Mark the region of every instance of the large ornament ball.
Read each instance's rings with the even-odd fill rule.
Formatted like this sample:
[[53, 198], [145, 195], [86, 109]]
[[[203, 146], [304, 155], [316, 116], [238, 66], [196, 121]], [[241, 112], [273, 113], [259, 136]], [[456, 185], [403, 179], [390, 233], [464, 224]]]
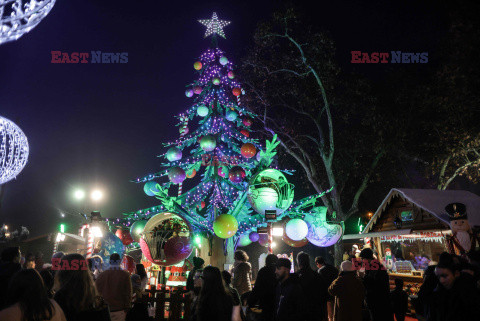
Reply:
[[231, 215], [227, 214], [222, 214], [217, 217], [213, 223], [213, 225], [214, 233], [219, 237], [225, 239], [229, 238], [233, 236], [234, 236], [238, 229], [238, 223], [235, 217]]
[[229, 71], [227, 74], [228, 78], [230, 79], [234, 79], [235, 77], [235, 75], [233, 71]]
[[252, 158], [256, 153], [256, 148], [253, 144], [249, 143], [244, 143], [241, 148], [241, 155], [247, 158]]
[[182, 157], [182, 150], [177, 147], [172, 147], [167, 151], [166, 156], [167, 160], [170, 162], [172, 162], [180, 160]]
[[128, 230], [117, 229], [115, 235], [121, 239], [122, 243], [126, 246], [127, 246], [133, 242], [133, 240]]
[[245, 171], [242, 167], [238, 166], [234, 166], [236, 167], [231, 168], [229, 172], [229, 178], [231, 182], [236, 183], [241, 183], [244, 179], [246, 175]]
[[123, 258], [121, 265], [122, 269], [127, 271], [131, 274], [134, 274], [135, 272], [136, 264], [132, 256], [128, 255], [125, 255]]
[[141, 235], [141, 233], [143, 233], [145, 225], [146, 225], [147, 221], [148, 220], [138, 220], [140, 221], [135, 221], [130, 228], [130, 234], [135, 242], [139, 242]]
[[237, 113], [236, 112], [232, 110], [228, 110], [226, 113], [226, 119], [230, 121], [235, 121], [237, 117]]
[[308, 231], [308, 227], [306, 223], [306, 222], [301, 219], [292, 219], [287, 222], [287, 223], [285, 227], [285, 233], [291, 240], [296, 241], [300, 241], [304, 239], [307, 235]]
[[214, 79], [213, 77], [212, 83], [215, 85], [220, 85], [220, 81], [221, 82], [219, 78], [215, 77]]
[[241, 94], [241, 89], [237, 87], [233, 89], [232, 92], [234, 96], [240, 96]]
[[187, 173], [186, 176], [187, 178], [191, 178], [195, 177], [196, 173], [196, 170], [194, 169], [192, 169], [191, 172]]
[[284, 233], [282, 240], [288, 245], [292, 247], [302, 247], [308, 244], [308, 240], [305, 238], [299, 241], [296, 241], [292, 240]]
[[170, 212], [163, 212], [152, 217], [145, 226], [144, 231], [144, 235], [140, 240], [140, 246], [146, 258], [153, 263], [163, 266], [168, 266], [177, 264], [186, 259], [191, 253], [193, 249], [191, 227], [187, 221], [178, 214]]
[[242, 119], [244, 120], [242, 121], [245, 126], [250, 127], [252, 124], [252, 120], [249, 118], [244, 118], [246, 119]]
[[258, 243], [262, 246], [268, 246], [268, 234], [267, 234], [261, 233], [263, 234], [259, 234], [259, 238]]
[[110, 259], [110, 255], [114, 253], [118, 253], [122, 257], [124, 253], [125, 249], [121, 239], [114, 234], [110, 232], [106, 232], [98, 244], [99, 246], [98, 251], [99, 249], [98, 255], [102, 257], [103, 261], [108, 265]]
[[193, 90], [195, 94], [200, 94], [202, 91], [202, 87], [200, 86], [195, 86]]
[[208, 107], [204, 105], [201, 105], [197, 107], [197, 115], [201, 116], [199, 117], [204, 117], [208, 115], [209, 111], [209, 108]]
[[316, 207], [314, 209], [315, 215], [307, 214], [304, 219], [307, 224], [308, 228], [308, 232], [307, 236], [308, 241], [313, 244], [320, 247], [327, 247], [335, 244], [342, 237], [343, 233], [343, 228], [341, 224], [326, 221], [327, 207]]
[[216, 140], [214, 136], [210, 135], [207, 135], [203, 137], [200, 142], [200, 146], [203, 150], [207, 152], [212, 151], [215, 149], [216, 145]]
[[144, 192], [149, 196], [153, 196], [156, 194], [154, 193], [160, 191], [156, 188], [157, 182], [153, 181], [148, 181], [144, 186]]
[[241, 130], [240, 133], [246, 137], [248, 138], [249, 136], [249, 132], [246, 130]]
[[259, 235], [257, 232], [252, 232], [249, 234], [249, 238], [252, 242], [256, 242], [258, 241], [260, 236]]
[[202, 63], [199, 61], [198, 61], [194, 63], [194, 69], [197, 70], [201, 70], [202, 68]]
[[178, 167], [173, 167], [168, 170], [168, 174], [169, 180], [173, 183], [178, 184], [182, 183], [185, 179], [186, 178], [186, 174], [184, 170], [182, 168]]
[[185, 92], [186, 97], [190, 97], [189, 98], [193, 96], [194, 92], [192, 89], [187, 89]]
[[225, 66], [228, 62], [228, 58], [224, 56], [220, 57], [219, 61], [221, 65]]
[[249, 234], [245, 233], [240, 236], [237, 245], [238, 243], [238, 246], [242, 247], [250, 245], [252, 242], [249, 237]]

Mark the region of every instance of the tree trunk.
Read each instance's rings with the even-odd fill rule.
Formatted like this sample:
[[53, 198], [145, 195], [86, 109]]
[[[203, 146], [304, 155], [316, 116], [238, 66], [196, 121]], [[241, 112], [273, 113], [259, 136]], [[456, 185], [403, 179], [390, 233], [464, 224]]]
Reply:
[[334, 265], [338, 268], [343, 260], [344, 246], [343, 241], [341, 238], [334, 246]]

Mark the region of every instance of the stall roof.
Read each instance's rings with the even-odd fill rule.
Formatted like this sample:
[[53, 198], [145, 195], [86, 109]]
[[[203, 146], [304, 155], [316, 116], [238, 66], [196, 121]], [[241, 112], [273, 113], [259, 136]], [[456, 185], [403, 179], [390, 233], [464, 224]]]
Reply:
[[469, 223], [473, 226], [480, 226], [480, 197], [472, 192], [461, 190], [447, 190], [443, 191], [434, 189], [414, 189], [392, 188], [377, 210], [363, 231], [362, 234], [369, 232], [377, 221], [383, 214], [384, 210], [394, 197], [398, 196], [412, 203], [416, 206], [431, 214], [443, 222], [449, 224], [448, 216], [445, 211], [445, 206], [456, 201], [466, 205]]

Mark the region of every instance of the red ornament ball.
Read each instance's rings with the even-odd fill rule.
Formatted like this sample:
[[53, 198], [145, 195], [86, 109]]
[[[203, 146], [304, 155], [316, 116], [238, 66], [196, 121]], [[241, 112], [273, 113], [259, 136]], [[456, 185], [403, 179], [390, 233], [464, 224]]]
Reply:
[[198, 61], [194, 63], [194, 69], [197, 70], [201, 70], [202, 68], [202, 63], [199, 61]]
[[252, 124], [252, 120], [249, 118], [244, 118], [246, 119], [242, 119], [244, 120], [242, 121], [245, 126], [250, 127]]
[[249, 137], [249, 132], [246, 130], [241, 130], [240, 133], [247, 137]]
[[241, 94], [241, 89], [237, 87], [233, 89], [232, 92], [234, 96], [240, 96]]
[[229, 179], [234, 183], [238, 183], [242, 182], [246, 175], [245, 171], [242, 167], [238, 166], [234, 166], [236, 167], [231, 168], [229, 172]]
[[123, 245], [127, 246], [133, 242], [133, 240], [128, 230], [117, 229], [115, 235], [122, 241]]
[[253, 144], [249, 143], [244, 143], [241, 148], [241, 152], [242, 156], [247, 157], [245, 158], [250, 158], [256, 155], [256, 148]]
[[195, 86], [193, 90], [195, 94], [200, 94], [202, 91], [202, 87], [198, 86]]
[[205, 208], [205, 202], [203, 201], [201, 201], [201, 207], [202, 209]]

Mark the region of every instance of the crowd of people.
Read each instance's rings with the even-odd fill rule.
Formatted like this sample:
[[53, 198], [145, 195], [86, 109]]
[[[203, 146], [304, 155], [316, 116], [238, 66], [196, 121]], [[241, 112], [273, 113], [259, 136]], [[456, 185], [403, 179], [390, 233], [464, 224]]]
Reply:
[[[223, 271], [213, 266], [206, 266], [203, 259], [194, 256], [193, 263], [194, 267], [187, 280], [187, 296], [191, 298], [191, 306], [186, 306], [190, 311], [191, 321], [288, 321], [292, 320], [309, 321], [404, 321], [407, 313], [409, 301], [402, 279], [395, 279], [395, 289], [390, 291], [389, 275], [381, 263], [372, 264], [375, 259], [374, 252], [368, 247], [355, 254], [366, 264], [360, 270], [356, 263], [350, 259], [343, 261], [338, 268], [327, 263], [323, 257], [316, 257], [313, 262], [307, 253], [301, 251], [296, 258], [296, 273], [291, 273], [292, 263], [289, 259], [270, 254], [266, 256], [265, 264], [258, 272], [256, 280], [252, 282], [252, 270], [247, 253], [240, 250], [234, 253], [235, 262], [231, 271]], [[151, 320], [147, 307], [141, 299], [148, 281], [147, 272], [142, 264], [137, 264], [135, 273], [131, 274], [120, 267], [121, 257], [115, 253], [110, 256], [108, 270], [98, 272], [96, 258], [85, 259], [81, 254], [56, 253], [51, 259], [63, 262], [58, 269], [53, 268], [55, 264], [38, 265], [27, 259], [21, 265], [21, 253], [19, 247], [10, 247], [1, 252], [0, 275], [0, 321], [86, 320], [90, 321]], [[480, 315], [480, 263], [478, 250], [465, 258], [443, 253], [437, 264], [428, 266], [424, 274], [424, 280], [414, 304], [418, 320], [437, 321], [477, 320]]]

